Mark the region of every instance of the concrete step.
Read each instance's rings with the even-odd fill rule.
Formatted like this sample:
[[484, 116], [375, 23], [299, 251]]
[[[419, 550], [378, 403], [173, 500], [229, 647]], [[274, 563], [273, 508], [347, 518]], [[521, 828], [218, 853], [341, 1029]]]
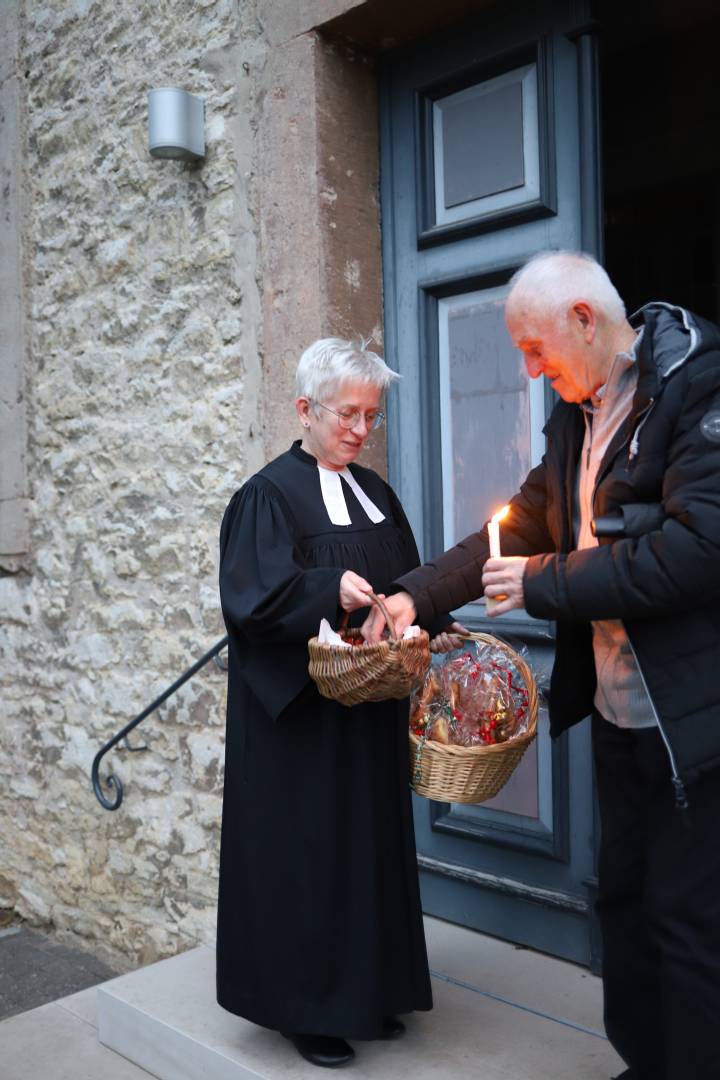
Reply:
[[92, 988], [12, 1017], [0, 1022], [0, 1075], [3, 1080], [149, 1080], [148, 1073], [98, 1042], [95, 1012], [97, 992]]
[[[603, 1080], [622, 1072], [622, 1065], [601, 1032], [601, 984], [584, 969], [433, 919], [426, 920], [436, 1008], [432, 1012], [407, 1017], [407, 1035], [394, 1042], [355, 1042], [354, 1078], [391, 1078], [474, 1080]], [[97, 988], [97, 1021], [100, 1042], [161, 1080], [307, 1080], [318, 1077], [318, 1070], [301, 1060], [292, 1046], [277, 1034], [230, 1015], [216, 1005], [214, 991], [214, 950], [202, 947], [113, 980]]]

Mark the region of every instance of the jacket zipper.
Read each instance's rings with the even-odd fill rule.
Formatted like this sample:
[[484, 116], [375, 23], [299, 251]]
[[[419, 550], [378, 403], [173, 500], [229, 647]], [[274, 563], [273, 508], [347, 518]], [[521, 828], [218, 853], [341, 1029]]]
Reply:
[[637, 439], [640, 430], [648, 418], [650, 412], [655, 404], [655, 398], [650, 398], [644, 407], [636, 414], [635, 421], [641, 421], [636, 427], [632, 436], [629, 435], [616, 450], [611, 460], [605, 463], [605, 467], [597, 474], [591, 498], [591, 506], [594, 512], [595, 499], [598, 487], [612, 467], [613, 462], [630, 443], [629, 456], [630, 461], [638, 452]]
[[[685, 786], [678, 772], [676, 760], [649, 689], [635, 650], [623, 623], [623, 627], [654, 717], [669, 758], [672, 775], [671, 780], [674, 790], [676, 809], [686, 810], [688, 806], [687, 796]], [[628, 443], [630, 443], [628, 455], [630, 461], [637, 455], [640, 431], [646, 422], [655, 403], [655, 398], [650, 398], [645, 406], [637, 415], [635, 419], [641, 421], [635, 428], [632, 438], [628, 438], [618, 449], [612, 460], [618, 457]], [[602, 475], [598, 474], [592, 495], [591, 506], [594, 507], [595, 497], [599, 484], [613, 465], [609, 462], [607, 468], [603, 471]]]
[[679, 775], [674, 754], [660, 719], [655, 704], [651, 695], [642, 669], [639, 663], [635, 649], [624, 627], [629, 646], [634, 658], [644, 688], [660, 733], [668, 753], [672, 774], [671, 780], [674, 790], [676, 808], [680, 810], [688, 810], [688, 801], [685, 786]]
[[655, 402], [655, 398], [650, 398], [647, 404], [636, 419], [640, 419], [640, 423], [638, 423], [636, 427], [630, 443], [628, 454], [628, 460], [632, 461], [637, 454], [639, 449], [639, 437], [642, 429], [649, 417]]

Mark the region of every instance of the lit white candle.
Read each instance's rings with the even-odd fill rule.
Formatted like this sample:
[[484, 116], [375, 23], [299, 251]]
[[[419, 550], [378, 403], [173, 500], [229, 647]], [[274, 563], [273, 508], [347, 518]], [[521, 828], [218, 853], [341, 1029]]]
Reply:
[[[500, 523], [506, 516], [510, 508], [508, 504], [492, 517], [488, 524], [488, 532], [491, 558], [500, 557], [501, 553], [500, 540]], [[499, 602], [501, 598], [494, 598], [486, 597], [486, 611], [490, 611]]]
[[490, 549], [490, 557], [500, 557], [500, 549], [499, 521], [492, 519], [488, 524], [488, 529]]

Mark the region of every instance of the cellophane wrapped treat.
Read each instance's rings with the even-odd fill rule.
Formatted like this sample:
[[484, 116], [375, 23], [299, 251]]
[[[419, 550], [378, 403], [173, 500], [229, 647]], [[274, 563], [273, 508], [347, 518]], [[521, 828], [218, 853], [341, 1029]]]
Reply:
[[469, 747], [487, 746], [508, 741], [527, 731], [529, 722], [528, 691], [521, 676], [505, 649], [483, 642], [473, 642], [461, 652], [446, 654], [442, 661], [432, 666], [421, 688], [412, 694], [410, 710], [410, 729], [417, 736], [445, 744]]

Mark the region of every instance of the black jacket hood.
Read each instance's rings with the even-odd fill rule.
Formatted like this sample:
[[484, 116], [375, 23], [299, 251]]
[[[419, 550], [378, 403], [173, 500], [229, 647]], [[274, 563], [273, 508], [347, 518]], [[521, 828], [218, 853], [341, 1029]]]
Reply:
[[638, 351], [638, 359], [640, 370], [638, 390], [640, 397], [654, 397], [664, 381], [693, 358], [709, 350], [720, 350], [720, 330], [712, 323], [679, 306], [664, 302], [651, 302], [629, 316], [629, 323], [636, 330], [645, 329]]

